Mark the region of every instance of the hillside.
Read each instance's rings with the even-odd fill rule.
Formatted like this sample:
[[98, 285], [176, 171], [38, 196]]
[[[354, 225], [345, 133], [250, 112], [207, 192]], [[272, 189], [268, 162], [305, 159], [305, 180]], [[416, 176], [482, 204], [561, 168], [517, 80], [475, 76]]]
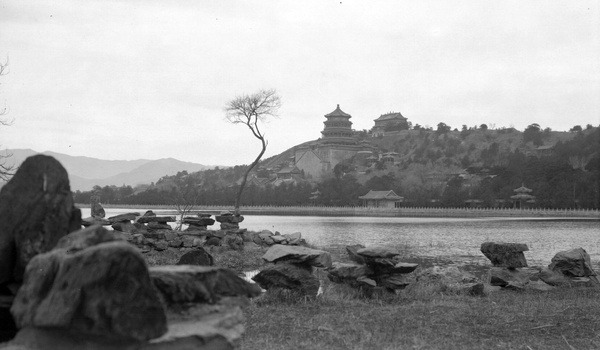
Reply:
[[25, 149], [2, 150], [3, 154], [13, 154], [6, 160], [8, 164], [20, 165], [28, 157], [39, 153], [54, 156], [65, 168], [69, 175], [72, 191], [90, 191], [95, 185], [102, 186], [133, 186], [155, 182], [163, 176], [173, 175], [181, 171], [195, 172], [212, 168], [213, 167], [200, 164], [180, 161], [172, 158], [153, 160], [143, 159], [127, 161], [123, 160], [105, 160], [94, 158], [68, 155], [49, 151], [41, 152]]
[[[319, 181], [304, 177], [301, 173], [295, 175], [277, 172], [292, 161], [295, 147], [262, 161], [259, 168], [251, 175], [242, 202], [249, 205], [361, 205], [359, 198], [370, 190], [385, 191], [392, 190], [404, 198], [402, 205], [460, 207], [464, 206], [509, 207], [516, 205], [512, 198], [514, 190], [524, 185], [534, 193], [536, 200], [518, 204], [549, 208], [600, 208], [600, 128], [594, 127], [566, 132], [556, 132], [534, 126], [522, 132], [514, 129], [465, 128], [461, 131], [445, 129], [415, 129], [392, 132], [380, 137], [371, 137], [364, 133], [357, 136], [361, 142], [369, 142], [374, 157], [367, 158], [362, 154], [343, 160]], [[196, 204], [231, 204], [246, 166], [231, 167], [165, 176], [145, 191], [121, 197], [122, 203], [141, 204], [163, 204], [167, 200], [173, 201], [172, 194], [189, 194]], [[297, 146], [316, 142], [312, 141]]]

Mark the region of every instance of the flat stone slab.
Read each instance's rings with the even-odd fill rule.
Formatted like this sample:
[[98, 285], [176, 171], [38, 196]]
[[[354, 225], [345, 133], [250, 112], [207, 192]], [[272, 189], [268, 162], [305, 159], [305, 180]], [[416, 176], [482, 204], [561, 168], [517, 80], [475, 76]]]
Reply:
[[279, 245], [272, 245], [269, 249], [262, 257], [265, 261], [274, 263], [282, 261], [289, 263], [300, 264], [318, 267], [322, 267], [326, 268], [332, 265], [331, 257], [329, 253], [324, 251], [299, 246]]
[[139, 223], [146, 223], [155, 222], [159, 223], [176, 222], [176, 218], [173, 216], [142, 216], [137, 219], [138, 224]]
[[524, 251], [528, 251], [528, 248], [526, 244], [518, 243], [486, 242], [482, 244], [480, 249], [483, 254], [492, 262], [493, 266], [515, 268], [527, 267], [527, 262], [523, 253]]
[[107, 218], [112, 223], [128, 221], [134, 221], [137, 217], [141, 216], [139, 212], [134, 212], [130, 213], [127, 213], [121, 214]]
[[304, 295], [311, 296], [316, 296], [320, 285], [319, 279], [310, 272], [305, 269], [293, 264], [283, 263], [269, 266], [261, 271], [252, 278], [259, 286], [267, 290], [280, 288], [283, 289], [294, 290]]
[[390, 247], [384, 246], [371, 246], [356, 250], [357, 254], [364, 257], [371, 258], [392, 258], [401, 254], [397, 250]]
[[156, 288], [162, 295], [165, 301], [169, 304], [187, 303], [191, 302], [198, 303], [215, 303], [223, 297], [234, 296], [256, 297], [261, 294], [260, 288], [254, 284], [247, 282], [230, 270], [220, 267], [199, 266], [185, 265], [168, 265], [166, 266], [155, 266], [149, 268], [150, 276]]
[[209, 226], [214, 224], [215, 220], [210, 218], [202, 217], [185, 217], [182, 222], [185, 224], [191, 225], [204, 226]]
[[169, 314], [168, 332], [159, 338], [152, 340], [140, 349], [147, 350], [196, 349], [217, 349], [221, 350], [238, 348], [239, 343], [244, 330], [244, 317], [240, 306], [211, 305], [204, 305], [200, 304], [188, 309], [182, 314]]
[[97, 217], [89, 217], [81, 219], [81, 225], [85, 227], [88, 227], [94, 225], [98, 225], [107, 226], [112, 225], [110, 221], [106, 219]]

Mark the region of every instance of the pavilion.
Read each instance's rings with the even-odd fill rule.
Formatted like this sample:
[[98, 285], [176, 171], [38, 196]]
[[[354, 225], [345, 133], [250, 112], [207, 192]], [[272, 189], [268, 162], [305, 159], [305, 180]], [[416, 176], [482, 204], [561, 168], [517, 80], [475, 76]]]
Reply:
[[403, 201], [405, 197], [398, 196], [393, 190], [385, 191], [375, 191], [371, 190], [365, 195], [358, 198], [363, 200], [364, 206], [370, 207], [383, 208], [398, 208]]
[[513, 207], [516, 208], [523, 208], [523, 204], [526, 203], [535, 203], [535, 198], [537, 198], [529, 193], [533, 193], [533, 190], [525, 187], [523, 183], [522, 186], [518, 188], [513, 190], [516, 194], [510, 197], [513, 201]]

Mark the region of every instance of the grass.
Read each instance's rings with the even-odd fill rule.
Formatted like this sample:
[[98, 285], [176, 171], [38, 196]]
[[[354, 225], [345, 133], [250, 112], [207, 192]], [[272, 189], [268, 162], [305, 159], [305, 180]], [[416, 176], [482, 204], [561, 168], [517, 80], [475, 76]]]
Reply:
[[[535, 292], [495, 291], [483, 297], [474, 297], [454, 292], [441, 283], [415, 284], [396, 294], [376, 295], [370, 298], [347, 286], [331, 283], [323, 270], [317, 269], [315, 273], [322, 283], [323, 293], [315, 298], [307, 298], [285, 291], [270, 291], [255, 299], [244, 308], [246, 330], [242, 339], [241, 350], [262, 349], [457, 349], [523, 349], [527, 350], [550, 349], [600, 349], [600, 290], [590, 288], [556, 289], [549, 292]], [[238, 272], [257, 270], [267, 264], [260, 258], [268, 248], [247, 243], [244, 251], [240, 252], [215, 248], [211, 251], [217, 266], [225, 266]], [[174, 264], [183, 253], [176, 249], [169, 249], [162, 252], [145, 254], [149, 264]], [[324, 249], [331, 253], [334, 261], [347, 261], [347, 255], [343, 247], [331, 247]], [[444, 263], [444, 260], [424, 261], [423, 265]]]
[[266, 294], [254, 300], [244, 311], [246, 318], [246, 328], [241, 349], [493, 349], [600, 349], [600, 291], [593, 289], [563, 289], [545, 293], [501, 291], [492, 293], [484, 298], [443, 292], [435, 286], [407, 290], [398, 294], [370, 299], [362, 298], [354, 291], [338, 285], [327, 285], [323, 294], [315, 299], [297, 298]]

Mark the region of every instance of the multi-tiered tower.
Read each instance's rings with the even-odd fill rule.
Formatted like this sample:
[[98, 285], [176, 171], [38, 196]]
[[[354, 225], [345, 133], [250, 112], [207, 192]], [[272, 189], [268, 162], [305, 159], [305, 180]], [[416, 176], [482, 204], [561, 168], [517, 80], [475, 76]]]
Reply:
[[350, 121], [351, 115], [346, 113], [341, 110], [339, 104], [338, 104], [336, 109], [332, 112], [325, 115], [326, 121], [324, 121], [325, 128], [322, 132], [322, 143], [329, 144], [356, 144], [356, 143], [353, 137], [354, 133], [352, 129], [352, 122]]

